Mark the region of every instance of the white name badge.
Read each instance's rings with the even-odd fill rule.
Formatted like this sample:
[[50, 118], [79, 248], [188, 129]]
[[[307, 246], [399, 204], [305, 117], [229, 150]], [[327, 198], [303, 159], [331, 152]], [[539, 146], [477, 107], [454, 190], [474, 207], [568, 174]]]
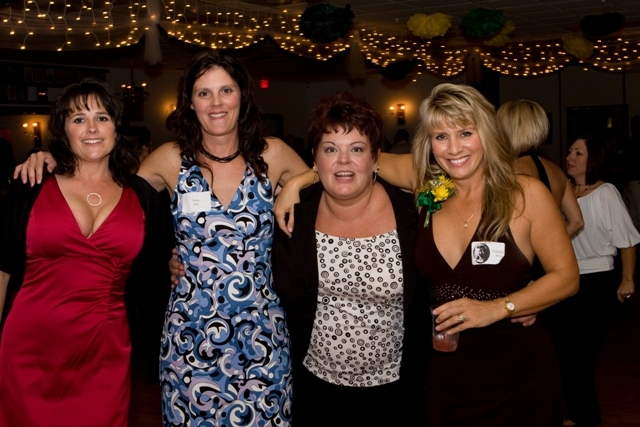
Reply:
[[505, 254], [505, 244], [501, 242], [485, 242], [480, 241], [471, 243], [471, 249], [472, 265], [496, 265], [500, 263]]
[[192, 213], [208, 211], [211, 209], [211, 196], [210, 192], [198, 192], [196, 193], [187, 193], [183, 194], [182, 199], [182, 211], [186, 213]]

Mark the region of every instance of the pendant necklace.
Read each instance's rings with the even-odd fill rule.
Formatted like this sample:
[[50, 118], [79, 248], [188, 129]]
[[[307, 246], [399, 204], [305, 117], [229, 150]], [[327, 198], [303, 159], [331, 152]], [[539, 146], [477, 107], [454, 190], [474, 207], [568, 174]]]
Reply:
[[91, 190], [84, 180], [81, 178], [79, 174], [78, 173], [78, 177], [87, 189], [88, 191], [89, 189], [89, 193], [86, 197], [86, 200], [88, 204], [92, 207], [97, 207], [101, 205], [102, 203], [102, 198], [100, 194], [96, 192], [91, 191]]
[[465, 221], [464, 220], [460, 214], [457, 208], [454, 203], [454, 208], [460, 219], [464, 222], [463, 227], [465, 228], [469, 227], [468, 226], [469, 221], [473, 218], [478, 211], [479, 207], [480, 206], [478, 206], [470, 217]]
[[204, 146], [201, 146], [201, 151], [208, 159], [221, 163], [228, 163], [235, 159], [235, 158], [239, 156], [240, 152], [240, 148], [234, 153], [228, 156], [224, 157], [218, 157], [212, 154], [205, 149]]

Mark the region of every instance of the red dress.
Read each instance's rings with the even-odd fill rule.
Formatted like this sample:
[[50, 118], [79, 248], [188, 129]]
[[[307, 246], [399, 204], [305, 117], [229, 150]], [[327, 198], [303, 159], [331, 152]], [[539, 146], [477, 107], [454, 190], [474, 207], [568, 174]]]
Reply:
[[0, 344], [0, 426], [59, 427], [112, 427], [127, 426], [130, 391], [130, 338], [123, 297], [125, 284], [133, 261], [141, 249], [144, 236], [144, 214], [134, 191], [125, 187], [120, 200], [108, 218], [93, 235], [87, 238], [83, 235], [53, 176], [45, 182], [30, 214], [27, 230], [27, 261], [24, 281], [7, 318]]

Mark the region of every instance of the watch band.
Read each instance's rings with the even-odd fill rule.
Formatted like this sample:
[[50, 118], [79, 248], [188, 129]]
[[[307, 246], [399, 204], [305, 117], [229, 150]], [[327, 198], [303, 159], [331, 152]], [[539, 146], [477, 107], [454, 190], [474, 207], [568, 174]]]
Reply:
[[503, 297], [503, 299], [505, 302], [505, 308], [507, 311], [509, 316], [511, 316], [514, 314], [515, 310], [515, 306], [513, 302], [507, 297]]

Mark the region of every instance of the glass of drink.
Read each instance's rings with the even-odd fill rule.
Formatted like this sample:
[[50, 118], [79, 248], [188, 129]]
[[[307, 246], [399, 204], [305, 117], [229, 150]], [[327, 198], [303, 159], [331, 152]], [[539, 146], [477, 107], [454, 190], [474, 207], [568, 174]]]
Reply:
[[446, 330], [439, 331], [435, 329], [437, 325], [436, 321], [437, 315], [434, 315], [433, 312], [439, 305], [432, 305], [430, 309], [432, 316], [432, 340], [434, 349], [439, 351], [446, 352], [452, 352], [456, 350], [458, 345], [459, 337], [459, 333], [449, 335]]

